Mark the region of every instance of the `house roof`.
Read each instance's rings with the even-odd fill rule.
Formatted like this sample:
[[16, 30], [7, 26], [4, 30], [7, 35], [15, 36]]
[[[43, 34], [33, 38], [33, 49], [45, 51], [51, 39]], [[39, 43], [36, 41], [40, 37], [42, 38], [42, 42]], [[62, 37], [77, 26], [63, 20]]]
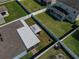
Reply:
[[68, 5], [72, 7], [73, 8], [77, 9], [79, 12], [79, 0], [56, 0], [58, 1]]
[[60, 15], [64, 16], [66, 15], [62, 12], [55, 8], [50, 8], [50, 11]]
[[36, 37], [36, 36], [31, 30], [27, 24], [26, 26], [21, 28], [17, 29], [17, 31], [19, 35], [23, 41], [27, 49], [29, 49], [41, 41]]
[[30, 27], [35, 34], [41, 31], [40, 27], [36, 24], [35, 24], [31, 26]]
[[5, 6], [0, 6], [0, 13], [8, 10], [7, 9]]
[[68, 15], [68, 12], [62, 8], [57, 6], [53, 6], [53, 8], [55, 8], [65, 14]]

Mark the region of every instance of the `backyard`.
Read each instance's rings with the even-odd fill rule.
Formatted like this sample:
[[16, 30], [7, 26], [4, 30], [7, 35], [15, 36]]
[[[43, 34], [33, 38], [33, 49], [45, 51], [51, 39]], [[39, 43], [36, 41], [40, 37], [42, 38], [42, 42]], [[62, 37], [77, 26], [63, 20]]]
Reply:
[[21, 2], [20, 0], [21, 4], [31, 12], [37, 11], [38, 10], [42, 8], [42, 6], [35, 1], [33, 0], [27, 0], [29, 1], [25, 0], [21, 0]]
[[48, 28], [49, 31], [53, 33], [58, 37], [60, 38], [61, 37], [67, 32], [72, 29], [72, 24], [71, 24], [67, 22], [61, 21], [57, 21], [59, 20], [55, 19], [47, 14], [48, 13], [42, 13], [37, 15], [36, 14], [37, 19], [47, 28]]
[[53, 46], [52, 48], [48, 50], [48, 51], [38, 58], [39, 59], [52, 59], [50, 58], [55, 59], [57, 59], [54, 57], [60, 54], [64, 56], [64, 59], [70, 59], [70, 58], [61, 48], [56, 50]]
[[27, 15], [23, 9], [14, 1], [9, 3], [3, 4], [3, 5], [7, 7], [9, 14], [9, 16], [7, 17], [5, 17], [5, 21], [8, 22], [15, 20], [26, 15]]
[[76, 31], [76, 32], [67, 38], [63, 41], [68, 47], [69, 49], [70, 47], [71, 51], [73, 51], [79, 58], [79, 30]]
[[[54, 40], [52, 39], [43, 31], [45, 30], [41, 30], [40, 35], [38, 37], [41, 42], [40, 43], [38, 47], [37, 46], [37, 50], [40, 50], [46, 46], [50, 44], [48, 43], [50, 43]], [[32, 18], [29, 19], [25, 22], [30, 26], [36, 24], [33, 20]], [[50, 39], [50, 42], [49, 40]]]

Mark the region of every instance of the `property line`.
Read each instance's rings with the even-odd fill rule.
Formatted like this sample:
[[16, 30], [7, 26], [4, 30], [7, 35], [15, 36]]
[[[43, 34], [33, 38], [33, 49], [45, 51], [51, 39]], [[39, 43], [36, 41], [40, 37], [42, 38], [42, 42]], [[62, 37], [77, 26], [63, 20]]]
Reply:
[[77, 29], [78, 31], [79, 27], [78, 27], [75, 29], [70, 33], [66, 36], [59, 41], [61, 41], [65, 40], [67, 38], [75, 32], [76, 32]]
[[36, 57], [33, 59], [37, 59], [41, 56], [46, 52], [52, 48], [53, 46], [54, 48], [54, 44], [55, 45], [60, 41], [58, 41], [51, 46], [45, 50]]
[[71, 49], [66, 46], [68, 45], [66, 45], [62, 42], [61, 41], [59, 42], [67, 52], [71, 55], [73, 59], [78, 59], [79, 58]]
[[[41, 53], [36, 57], [34, 58], [37, 59], [50, 49], [55, 45], [58, 43], [59, 43], [63, 40], [60, 40], [58, 41], [47, 49]], [[79, 29], [79, 28], [77, 28], [72, 32], [68, 35], [68, 36], [73, 33], [77, 30]], [[64, 37], [64, 39], [65, 39], [65, 38]]]

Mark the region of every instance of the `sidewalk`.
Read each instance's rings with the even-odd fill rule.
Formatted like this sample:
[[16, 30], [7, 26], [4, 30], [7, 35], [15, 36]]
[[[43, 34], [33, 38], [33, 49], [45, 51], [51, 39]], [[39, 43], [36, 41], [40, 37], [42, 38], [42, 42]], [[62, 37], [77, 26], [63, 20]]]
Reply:
[[27, 54], [27, 52], [25, 51], [23, 52], [12, 59], [19, 59]]

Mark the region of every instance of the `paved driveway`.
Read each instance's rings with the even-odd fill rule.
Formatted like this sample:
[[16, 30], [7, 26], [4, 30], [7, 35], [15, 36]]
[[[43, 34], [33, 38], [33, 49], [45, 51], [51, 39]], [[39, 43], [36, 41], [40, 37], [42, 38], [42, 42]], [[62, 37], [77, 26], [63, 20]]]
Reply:
[[20, 53], [26, 50], [25, 49], [23, 42], [22, 43], [21, 39], [18, 34], [16, 30], [17, 29], [23, 26], [20, 21], [16, 21], [18, 22], [15, 22], [11, 24], [4, 27], [0, 28], [0, 33], [3, 39], [3, 43], [0, 39], [0, 59], [11, 59]]

